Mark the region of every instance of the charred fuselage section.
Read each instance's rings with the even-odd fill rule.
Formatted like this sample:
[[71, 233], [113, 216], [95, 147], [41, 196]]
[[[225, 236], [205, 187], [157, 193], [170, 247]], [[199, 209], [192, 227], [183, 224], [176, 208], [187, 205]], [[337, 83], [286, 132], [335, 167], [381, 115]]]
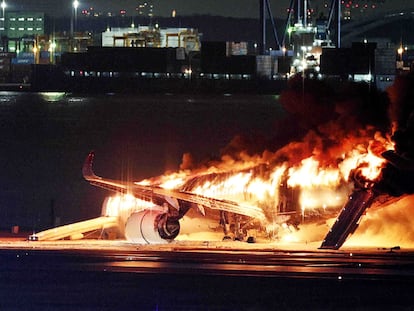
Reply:
[[395, 150], [389, 150], [382, 153], [382, 157], [387, 161], [377, 181], [374, 182], [364, 179], [359, 169], [354, 170], [351, 179], [354, 182], [355, 188], [332, 227], [324, 239], [320, 248], [325, 249], [339, 249], [343, 244], [348, 236], [354, 232], [358, 226], [359, 220], [367, 208], [369, 208], [379, 195], [386, 195], [396, 197], [414, 193], [414, 111], [412, 111], [404, 124], [394, 134], [392, 138], [395, 143]]

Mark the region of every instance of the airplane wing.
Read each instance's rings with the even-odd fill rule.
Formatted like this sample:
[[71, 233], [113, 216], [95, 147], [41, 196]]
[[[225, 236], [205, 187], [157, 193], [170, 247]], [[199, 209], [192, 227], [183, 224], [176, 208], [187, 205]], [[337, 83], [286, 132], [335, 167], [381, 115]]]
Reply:
[[168, 197], [193, 203], [212, 209], [221, 210], [259, 219], [265, 219], [264, 211], [256, 206], [245, 205], [241, 205], [236, 202], [212, 198], [184, 191], [166, 189], [155, 186], [145, 186], [134, 183], [129, 183], [115, 180], [107, 179], [97, 176], [93, 171], [94, 152], [90, 152], [84, 163], [82, 171], [85, 179], [92, 185], [120, 193], [130, 193], [138, 198], [141, 197], [150, 198], [156, 195], [167, 198]]

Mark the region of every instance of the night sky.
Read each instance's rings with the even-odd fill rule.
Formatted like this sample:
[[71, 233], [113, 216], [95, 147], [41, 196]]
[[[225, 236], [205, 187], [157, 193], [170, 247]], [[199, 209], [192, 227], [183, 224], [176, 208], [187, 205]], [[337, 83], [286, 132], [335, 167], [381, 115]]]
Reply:
[[[190, 0], [152, 0], [155, 16], [170, 16], [173, 9], [175, 9], [178, 15], [184, 15], [205, 14], [238, 17], [258, 17], [259, 12], [258, 8], [259, 4], [259, 0], [204, 0], [200, 1]], [[51, 0], [6, 0], [7, 5], [9, 10], [38, 10], [43, 11], [50, 15], [67, 15], [71, 14], [71, 7], [72, 1], [68, 0], [61, 1]], [[121, 9], [127, 10], [127, 15], [134, 15], [136, 6], [146, 1], [128, 0], [121, 0], [117, 1], [109, 0], [80, 0], [80, 4], [79, 9], [94, 7], [95, 11], [107, 12], [110, 11], [117, 12]], [[385, 11], [414, 8], [414, 4], [412, 0], [379, 0], [361, 1], [363, 3], [377, 3], [378, 10]], [[286, 16], [286, 8], [290, 5], [290, 0], [271, 0], [270, 3], [274, 16]], [[318, 11], [322, 9], [324, 2], [330, 2], [325, 0], [315, 0], [310, 2], [314, 9]]]

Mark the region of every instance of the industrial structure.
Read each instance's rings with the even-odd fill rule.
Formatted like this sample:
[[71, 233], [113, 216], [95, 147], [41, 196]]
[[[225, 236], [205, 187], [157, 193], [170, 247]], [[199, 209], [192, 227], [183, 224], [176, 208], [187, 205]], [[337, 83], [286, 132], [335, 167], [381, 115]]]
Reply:
[[[367, 49], [361, 49], [361, 41], [343, 48], [341, 37], [342, 29], [341, 20], [343, 4], [338, 0], [327, 1], [327, 14], [316, 15], [309, 0], [291, 0], [283, 30], [277, 29], [269, 0], [259, 0], [258, 5], [260, 12], [260, 38], [255, 42], [222, 42], [204, 41], [201, 33], [195, 28], [174, 27], [164, 28], [155, 24], [109, 28], [100, 35], [78, 31], [75, 18], [71, 18], [71, 31], [44, 34], [45, 24], [43, 12], [6, 12], [2, 18], [2, 53], [0, 59], [0, 83], [27, 83], [34, 90], [51, 90], [82, 91], [81, 85], [93, 84], [83, 87], [87, 90], [93, 89], [94, 84], [112, 85], [110, 90], [117, 91], [116, 85], [128, 86], [124, 79], [139, 78], [138, 82], [129, 84], [129, 89], [146, 90], [148, 78], [156, 78], [155, 86], [161, 79], [168, 78], [157, 90], [161, 90], [170, 84], [173, 91], [176, 85], [187, 84], [179, 88], [193, 89], [188, 84], [196, 85], [195, 90], [202, 91], [208, 79], [208, 91], [220, 85], [230, 85], [219, 90], [232, 92], [238, 89], [248, 89], [252, 91], [258, 86], [265, 85], [266, 92], [273, 88], [276, 92], [282, 88], [291, 75], [299, 73], [316, 78], [348, 79], [373, 83], [382, 89], [391, 84], [396, 74], [410, 68], [410, 64], [402, 64], [400, 72], [396, 67], [397, 46], [388, 43], [364, 41]], [[400, 55], [402, 60], [409, 52], [405, 46]], [[128, 66], [123, 67], [120, 54]], [[93, 65], [106, 63], [105, 68]], [[276, 48], [267, 47], [274, 41]], [[104, 55], [111, 60], [101, 59]], [[96, 89], [107, 90], [107, 88], [97, 87]], [[346, 3], [344, 8], [350, 12]], [[272, 32], [272, 38], [267, 37]]]

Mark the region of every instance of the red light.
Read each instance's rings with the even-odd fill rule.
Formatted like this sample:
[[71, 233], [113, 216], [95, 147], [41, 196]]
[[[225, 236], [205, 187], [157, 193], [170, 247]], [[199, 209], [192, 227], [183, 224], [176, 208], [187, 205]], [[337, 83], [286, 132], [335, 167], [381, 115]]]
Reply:
[[123, 15], [127, 14], [126, 13], [126, 10], [122, 9], [121, 11], [120, 9], [120, 14]]

